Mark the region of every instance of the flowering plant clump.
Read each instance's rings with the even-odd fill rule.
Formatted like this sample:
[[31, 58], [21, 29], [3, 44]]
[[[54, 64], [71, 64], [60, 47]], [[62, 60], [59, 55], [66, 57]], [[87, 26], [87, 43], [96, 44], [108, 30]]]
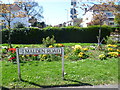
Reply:
[[75, 55], [77, 55], [80, 59], [84, 59], [89, 57], [88, 56], [85, 52], [89, 51], [88, 50], [88, 48], [81, 48], [83, 47], [79, 45], [75, 45], [73, 48], [73, 51]]
[[108, 51], [114, 51], [114, 49], [112, 48], [107, 48]]
[[50, 44], [49, 48], [53, 48], [55, 46], [51, 45]]
[[62, 44], [55, 44], [55, 47], [64, 47], [64, 45]]
[[8, 61], [16, 62], [16, 48], [8, 48], [8, 59], [9, 57]]
[[43, 61], [52, 61], [50, 59], [50, 55], [45, 54], [41, 54], [43, 55], [40, 55], [40, 60]]
[[120, 49], [115, 50], [120, 53]]
[[76, 45], [75, 44], [74, 49], [82, 49], [82, 46], [80, 45]]
[[89, 56], [85, 54], [86, 53], [80, 52], [78, 55], [79, 58], [81, 59], [85, 59]]
[[76, 55], [77, 55], [81, 52], [82, 48], [80, 45], [76, 45], [72, 48], [75, 50], [73, 50]]
[[10, 48], [7, 50], [13, 53], [17, 52], [16, 51], [16, 48]]
[[106, 59], [106, 55], [104, 54], [100, 54], [99, 57], [101, 60]]
[[90, 49], [86, 48], [82, 48], [82, 50], [86, 52], [87, 51]]
[[105, 46], [110, 47], [114, 47], [114, 48], [118, 46], [116, 45], [109, 44]]
[[107, 46], [106, 44], [105, 52], [108, 52], [106, 53], [111, 52], [119, 52], [118, 45], [116, 45], [108, 44]]
[[109, 52], [108, 55], [110, 57], [118, 57], [119, 55], [119, 53], [117, 52]]

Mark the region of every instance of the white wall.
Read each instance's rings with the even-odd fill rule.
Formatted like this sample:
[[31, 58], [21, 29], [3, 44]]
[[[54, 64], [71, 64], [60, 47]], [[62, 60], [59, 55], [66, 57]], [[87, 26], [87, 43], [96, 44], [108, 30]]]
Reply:
[[80, 24], [84, 27], [87, 27], [87, 23], [88, 23], [92, 20], [93, 16], [93, 12], [91, 11], [90, 11], [86, 12], [86, 13], [83, 17], [83, 22]]

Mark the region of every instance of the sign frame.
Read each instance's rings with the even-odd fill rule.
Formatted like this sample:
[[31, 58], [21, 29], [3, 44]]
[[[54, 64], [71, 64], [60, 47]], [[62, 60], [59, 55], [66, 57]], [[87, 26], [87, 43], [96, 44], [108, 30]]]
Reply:
[[[61, 48], [16, 48], [16, 56], [18, 68], [18, 79], [21, 80], [23, 79], [21, 79], [21, 75], [20, 64], [19, 55], [33, 55], [38, 54], [36, 55], [43, 54], [61, 54], [62, 56], [62, 78], [64, 81], [64, 47], [59, 47]], [[53, 52], [52, 53], [52, 51], [53, 51]]]

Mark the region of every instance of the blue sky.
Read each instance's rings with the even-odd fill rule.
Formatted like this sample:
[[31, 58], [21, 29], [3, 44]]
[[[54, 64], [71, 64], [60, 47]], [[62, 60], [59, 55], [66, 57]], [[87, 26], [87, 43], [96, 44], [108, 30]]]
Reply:
[[67, 17], [69, 21], [70, 19], [69, 15], [70, 16], [70, 14], [69, 14], [71, 5], [70, 4], [70, 0], [65, 1], [67, 0], [51, 0], [53, 1], [49, 0], [41, 0], [43, 1], [39, 1], [39, 4], [44, 7], [43, 8], [44, 13], [43, 11], [44, 20], [46, 23], [50, 25], [51, 24], [52, 25], [56, 25], [64, 22], [67, 21]]

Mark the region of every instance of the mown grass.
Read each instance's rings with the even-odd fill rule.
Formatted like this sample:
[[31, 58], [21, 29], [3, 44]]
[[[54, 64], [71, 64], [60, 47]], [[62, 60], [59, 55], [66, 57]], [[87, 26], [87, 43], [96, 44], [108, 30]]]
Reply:
[[61, 71], [62, 64], [61, 66], [61, 61], [54, 61], [50, 62], [44, 61], [30, 61], [25, 63], [21, 63], [21, 71], [22, 79], [23, 81], [18, 82], [17, 68], [17, 64], [14, 64], [5, 60], [1, 61], [0, 60], [0, 64], [2, 64], [2, 85], [3, 87], [14, 88], [45, 88], [49, 87], [66, 86], [79, 86], [90, 85], [109, 84], [117, 84], [118, 82], [118, 58], [109, 58], [111, 59], [103, 60], [85, 59], [86, 60], [73, 61], [65, 60], [65, 79], [67, 80], [62, 80], [62, 69]]
[[[97, 43], [60, 43], [66, 46], [73, 46], [78, 44], [79, 45], [84, 46], [95, 45]], [[27, 47], [41, 47], [43, 45], [41, 44], [12, 44], [12, 46], [16, 46], [17, 45], [21, 47], [21, 46], [25, 46], [24, 47], [26, 46]], [[8, 44], [1, 44], [0, 46], [8, 46]]]

